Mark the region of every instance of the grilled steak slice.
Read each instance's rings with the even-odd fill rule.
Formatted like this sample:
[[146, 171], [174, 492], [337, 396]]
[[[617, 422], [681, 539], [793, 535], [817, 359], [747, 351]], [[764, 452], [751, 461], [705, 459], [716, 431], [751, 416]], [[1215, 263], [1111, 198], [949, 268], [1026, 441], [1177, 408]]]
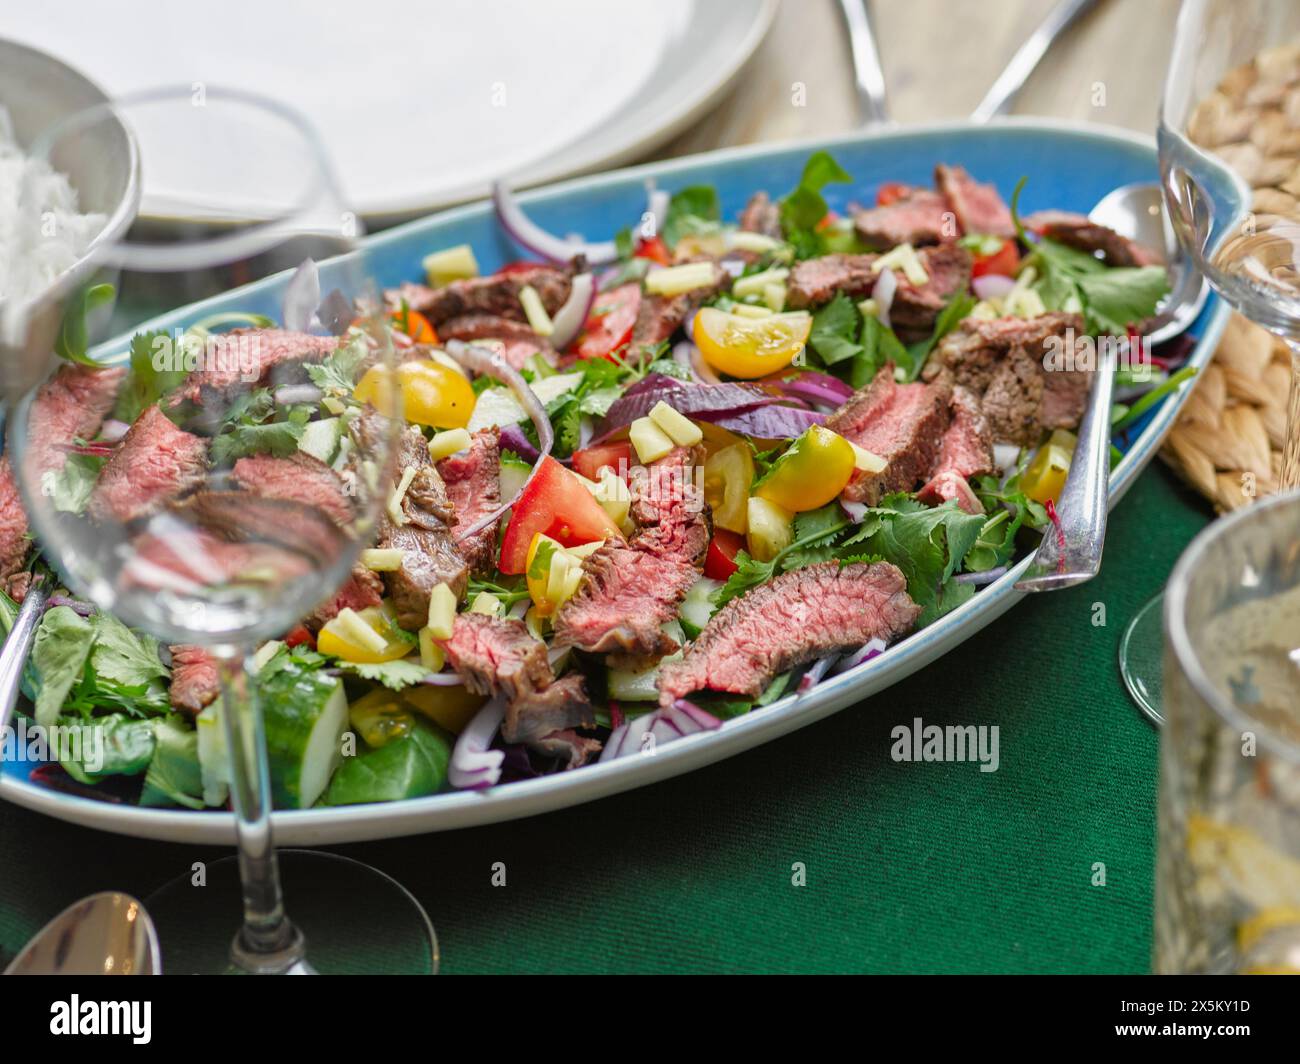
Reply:
[[500, 462], [499, 429], [490, 428], [474, 433], [470, 448], [437, 462], [437, 469], [446, 487], [448, 497], [455, 509], [455, 521], [451, 529], [466, 560], [474, 571], [490, 570], [493, 566], [496, 542], [496, 527], [485, 527], [469, 539], [462, 539], [459, 534], [497, 508], [501, 503], [499, 478]]
[[1016, 232], [1010, 212], [993, 185], [977, 183], [964, 168], [938, 164], [935, 169], [934, 177], [936, 186], [951, 208], [964, 234], [984, 234], [1014, 239]]
[[232, 471], [233, 479], [242, 487], [264, 498], [288, 500], [319, 510], [340, 526], [346, 526], [354, 516], [352, 503], [346, 493], [343, 480], [332, 468], [311, 455], [298, 452], [283, 459], [266, 454], [250, 455], [237, 460]]
[[968, 478], [994, 472], [995, 468], [992, 447], [992, 434], [982, 410], [979, 395], [962, 386], [953, 389], [950, 405], [951, 421], [941, 440], [938, 460], [929, 480], [919, 493], [920, 500], [935, 505], [954, 498], [962, 508], [972, 513], [982, 512], [983, 508], [968, 483]]
[[758, 191], [750, 198], [739, 218], [739, 228], [744, 231], [758, 233], [778, 239], [782, 238], [783, 234], [780, 218], [780, 206], [773, 202], [765, 191]]
[[944, 197], [928, 189], [913, 189], [909, 195], [890, 204], [861, 211], [854, 217], [854, 224], [859, 236], [870, 246], [884, 250], [906, 243], [918, 246], [955, 240], [958, 235], [956, 221]]
[[864, 298], [872, 292], [879, 275], [871, 269], [878, 256], [871, 254], [832, 254], [798, 262], [792, 269], [787, 288], [787, 304], [790, 309], [802, 309], [829, 302], [841, 290], [853, 298]]
[[527, 323], [489, 314], [475, 313], [455, 317], [438, 325], [438, 334], [441, 341], [456, 339], [468, 342], [490, 339], [501, 340], [503, 347], [503, 354], [509, 365], [518, 370], [534, 355], [540, 353], [552, 363], [556, 361], [557, 356], [552, 346], [543, 338], [537, 335]]
[[209, 336], [203, 352], [203, 364], [188, 376], [169, 404], [177, 405], [184, 400], [200, 403], [227, 395], [237, 388], [269, 383], [287, 369], [308, 362], [319, 361], [331, 354], [339, 345], [339, 338], [271, 328], [243, 328]]
[[[29, 444], [26, 459], [33, 484], [48, 474], [61, 471], [67, 459], [67, 448], [77, 439], [91, 439], [97, 435], [105, 418], [115, 402], [117, 390], [127, 371], [121, 368], [98, 370], [67, 362], [39, 388], [32, 402], [28, 419]], [[15, 472], [10, 464], [8, 455], [0, 456], [0, 579], [22, 569], [31, 543]]]
[[88, 505], [88, 513], [98, 521], [129, 522], [155, 512], [166, 503], [198, 487], [206, 477], [206, 440], [178, 428], [155, 403], [147, 408], [131, 427], [100, 472]]
[[216, 660], [204, 648], [188, 645], [175, 645], [170, 647], [172, 662], [169, 696], [172, 707], [191, 717], [195, 717], [221, 694]]
[[31, 543], [26, 516], [15, 477], [7, 454], [0, 457], [0, 577], [7, 577], [15, 573], [23, 567]]
[[982, 409], [994, 439], [1029, 446], [1038, 443], [1045, 429], [1076, 427], [1085, 408], [1090, 379], [1089, 371], [1054, 365], [1056, 355], [1070, 356], [1066, 349], [1071, 335], [1076, 346], [1076, 364], [1087, 364], [1078, 346], [1087, 344], [1082, 317], [1075, 314], [1052, 312], [1031, 319], [1007, 318], [988, 320], [968, 319], [941, 341], [925, 369], [926, 378], [950, 375], [958, 383], [981, 395]]
[[1161, 259], [1158, 254], [1109, 228], [1092, 222], [1084, 215], [1072, 212], [1049, 210], [1036, 213], [1023, 220], [1026, 228], [1067, 245], [1091, 254], [1100, 253], [1107, 265], [1114, 267], [1136, 267], [1160, 264]]
[[884, 459], [887, 465], [881, 472], [872, 474], [856, 472], [841, 496], [847, 501], [875, 505], [888, 493], [911, 490], [934, 469], [948, 423], [949, 386], [944, 382], [899, 384], [894, 380], [893, 364], [886, 363], [867, 386], [859, 390], [826, 420], [825, 426]]
[[548, 661], [545, 643], [533, 638], [521, 621], [465, 612], [456, 617], [452, 637], [442, 643], [449, 662], [471, 692], [503, 696], [508, 703], [500, 734], [507, 743], [524, 742], [545, 753], [569, 756], [569, 767], [574, 767], [600, 747], [573, 735], [571, 729], [595, 727], [595, 715], [579, 674], [572, 674], [556, 681]]
[[680, 659], [664, 664], [660, 674], [660, 704], [666, 706], [697, 691], [716, 691], [756, 698], [774, 677], [793, 667], [878, 638], [889, 641], [909, 631], [921, 611], [908, 595], [903, 574], [889, 562], [847, 564], [824, 562], [788, 572], [728, 603], [712, 617], [705, 628]]
[[262, 497], [247, 491], [202, 490], [171, 506], [170, 512], [182, 517], [191, 524], [227, 542], [237, 544], [268, 544], [318, 560], [329, 560], [338, 556], [346, 548], [346, 537], [330, 519], [314, 506], [287, 499]]
[[676, 649], [676, 642], [661, 630], [662, 624], [676, 617], [678, 606], [696, 579], [711, 534], [705, 505], [692, 477], [699, 455], [680, 447], [633, 478], [631, 514], [639, 529], [627, 544], [611, 539], [584, 561], [584, 581], [576, 594], [558, 610], [555, 619], [556, 645], [572, 645], [591, 652], [625, 651], [641, 657], [659, 657]]
[[652, 295], [642, 295], [631, 341], [634, 346], [643, 344], [654, 345], [667, 340], [705, 300], [718, 293], [728, 282], [728, 276], [721, 267], [714, 265], [714, 284], [674, 296]]
[[972, 261], [969, 251], [958, 245], [950, 244], [939, 247], [921, 249], [918, 255], [929, 278], [925, 284], [917, 286], [898, 273], [898, 286], [890, 312], [891, 325], [898, 336], [907, 343], [924, 339], [932, 333], [938, 315], [954, 294], [967, 289], [971, 278]]
[[303, 554], [275, 545], [256, 542], [228, 542], [212, 533], [190, 527], [174, 527], [161, 532], [147, 532], [134, 538], [133, 553], [123, 567], [123, 581], [126, 586], [155, 590], [174, 590], [191, 593], [197, 589], [264, 578], [269, 570], [285, 581], [301, 578], [310, 572], [311, 564]]
[[45, 473], [62, 471], [67, 456], [67, 447], [77, 439], [89, 440], [95, 437], [116, 400], [117, 391], [126, 374], [125, 368], [97, 369], [70, 363], [63, 366], [39, 388], [30, 408], [27, 428], [29, 443], [26, 458], [28, 471], [34, 474], [30, 479], [33, 484]]
[[[458, 599], [467, 589], [469, 567], [450, 532], [457, 514], [429, 454], [426, 441], [418, 429], [412, 427], [398, 433], [391, 478], [395, 481], [407, 467], [416, 470], [401, 503], [402, 523], [396, 523], [385, 513], [379, 524], [377, 546], [404, 551], [401, 569], [383, 573], [383, 579], [396, 610], [398, 623], [415, 631], [426, 623], [430, 593], [440, 583], [447, 583]], [[351, 423], [350, 431], [361, 455], [373, 454], [386, 429], [384, 416], [371, 409]]]
[[528, 284], [536, 290], [549, 314], [556, 312], [567, 300], [571, 289], [573, 270], [539, 264], [533, 267], [482, 277], [455, 281], [436, 289], [414, 284], [403, 284], [398, 290], [386, 292], [389, 305], [398, 306], [404, 301], [409, 308], [425, 315], [442, 334], [441, 324], [449, 319], [470, 314], [484, 314], [526, 322], [526, 317], [518, 296], [521, 288]]
[[382, 604], [384, 585], [378, 574], [358, 564], [332, 597], [316, 609], [309, 620], [308, 626], [316, 630], [334, 617], [346, 607], [357, 611]]

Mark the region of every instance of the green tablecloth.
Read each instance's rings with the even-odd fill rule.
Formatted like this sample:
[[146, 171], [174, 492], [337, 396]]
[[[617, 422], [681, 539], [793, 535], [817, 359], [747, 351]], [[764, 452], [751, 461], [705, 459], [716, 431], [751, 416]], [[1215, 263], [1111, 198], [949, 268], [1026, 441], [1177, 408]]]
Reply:
[[[1116, 647], [1127, 620], [1164, 582], [1177, 556], [1210, 515], [1162, 466], [1147, 470], [1112, 519], [1104, 575], [1082, 588], [1028, 600], [932, 667], [870, 701], [775, 742], [689, 775], [571, 810], [493, 827], [339, 848], [396, 876], [425, 904], [439, 930], [446, 972], [798, 971], [981, 972], [1142, 972], [1149, 968], [1158, 736], [1127, 699], [1116, 669]], [[96, 833], [0, 804], [0, 960], [7, 960], [46, 919], [79, 896], [111, 887], [143, 895], [216, 852]], [[928, 723], [1000, 725], [1000, 769], [982, 774], [975, 764], [893, 762], [890, 728], [918, 716]], [[506, 863], [506, 886], [491, 885], [494, 862]], [[806, 866], [806, 886], [791, 885], [793, 863]], [[1093, 626], [1095, 602], [1106, 606], [1106, 626]], [[1105, 865], [1105, 886], [1092, 885], [1097, 862]]]

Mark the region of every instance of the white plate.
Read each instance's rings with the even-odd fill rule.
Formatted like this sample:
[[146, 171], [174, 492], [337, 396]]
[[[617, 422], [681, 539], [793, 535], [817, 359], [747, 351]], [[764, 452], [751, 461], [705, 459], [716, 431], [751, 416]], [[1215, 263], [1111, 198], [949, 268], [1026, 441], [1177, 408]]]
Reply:
[[[0, 0], [0, 21], [8, 34], [72, 63], [115, 95], [165, 84], [233, 85], [280, 99], [305, 113], [323, 134], [351, 205], [375, 222], [392, 221], [484, 195], [489, 181], [508, 174], [522, 184], [535, 184], [621, 163], [648, 152], [715, 104], [757, 48], [771, 24], [779, 0], [657, 0], [653, 3], [611, 3], [606, 0], [445, 0], [369, 0], [361, 5], [327, 0], [226, 0], [219, 4], [160, 4], [153, 0], [65, 0], [55, 17], [33, 17], [29, 0]], [[144, 215], [166, 217], [170, 189], [150, 184], [149, 158], [159, 148], [144, 142]], [[248, 190], [231, 190], [232, 199], [256, 199]]]

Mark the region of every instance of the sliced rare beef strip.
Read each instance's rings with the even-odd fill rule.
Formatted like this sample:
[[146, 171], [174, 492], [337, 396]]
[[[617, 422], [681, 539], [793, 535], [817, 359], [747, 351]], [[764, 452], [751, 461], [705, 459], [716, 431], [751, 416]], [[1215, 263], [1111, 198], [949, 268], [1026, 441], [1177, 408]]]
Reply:
[[526, 316], [519, 299], [520, 290], [526, 285], [535, 289], [548, 313], [555, 313], [568, 299], [574, 274], [582, 265], [576, 263], [574, 268], [563, 268], [540, 264], [487, 276], [455, 281], [436, 289], [416, 284], [403, 284], [399, 289], [386, 292], [387, 303], [398, 307], [404, 302], [409, 308], [426, 316], [442, 334], [441, 324], [449, 319], [472, 314], [484, 314], [526, 322]]
[[[410, 427], [398, 432], [389, 474], [394, 484], [408, 468], [415, 471], [399, 507], [403, 520], [396, 523], [386, 511], [380, 520], [376, 545], [381, 548], [403, 550], [401, 568], [382, 574], [400, 625], [414, 631], [426, 624], [430, 594], [439, 583], [447, 583], [458, 599], [465, 594], [470, 569], [451, 532], [457, 514], [429, 454], [426, 440], [417, 428]], [[350, 423], [349, 431], [360, 455], [378, 453], [386, 429], [384, 416], [371, 408]]]
[[938, 459], [944, 434], [948, 426], [950, 389], [945, 381], [896, 383], [893, 363], [886, 363], [868, 385], [856, 392], [825, 421], [826, 427], [885, 460], [885, 469], [875, 474], [857, 472], [843, 492], [845, 501], [874, 505], [891, 492], [912, 490], [930, 473]]
[[841, 564], [829, 561], [786, 572], [721, 607], [681, 658], [662, 665], [659, 684], [661, 706], [702, 691], [724, 692], [754, 698], [778, 675], [795, 666], [878, 639], [888, 642], [910, 631], [921, 611], [907, 594], [905, 577], [897, 568], [886, 562]]
[[744, 231], [757, 233], [777, 239], [782, 239], [783, 233], [780, 218], [780, 205], [772, 201], [766, 192], [760, 191], [753, 194], [739, 217], [739, 228]]
[[[1034, 318], [967, 319], [941, 341], [923, 373], [928, 378], [947, 376], [981, 396], [981, 406], [994, 440], [1028, 446], [1037, 445], [1045, 430], [1076, 427], [1085, 409], [1091, 373], [1071, 366], [1086, 363], [1084, 321], [1078, 314], [1051, 312]], [[1072, 355], [1067, 349], [1071, 336], [1076, 349]]]
[[[25, 459], [34, 484], [62, 470], [67, 460], [68, 449], [77, 439], [90, 440], [96, 436], [115, 401], [118, 389], [127, 372], [123, 367], [99, 370], [68, 362], [40, 387], [32, 401], [28, 416], [29, 443]], [[31, 544], [28, 523], [14, 470], [6, 453], [0, 457], [0, 578], [7, 578], [23, 567]]]
[[247, 456], [237, 460], [230, 475], [238, 485], [264, 498], [289, 500], [318, 509], [341, 527], [353, 520], [354, 509], [343, 479], [333, 468], [312, 456], [300, 451], [284, 458], [263, 454]]
[[860, 299], [870, 295], [879, 277], [872, 267], [878, 256], [871, 254], [831, 254], [801, 261], [792, 268], [787, 287], [787, 306], [791, 309], [802, 309], [828, 303], [840, 291], [853, 298]]
[[672, 652], [678, 644], [660, 627], [677, 616], [678, 606], [700, 574], [700, 567], [711, 534], [706, 505], [695, 481], [695, 472], [703, 459], [690, 449], [678, 448], [639, 473], [632, 482], [631, 516], [639, 528], [627, 543], [611, 539], [584, 561], [584, 579], [577, 593], [557, 611], [554, 623], [555, 643], [598, 653], [621, 651], [638, 657], [653, 658]]
[[318, 607], [307, 621], [307, 626], [315, 630], [332, 619], [346, 607], [356, 611], [381, 606], [384, 592], [383, 582], [377, 573], [357, 563], [353, 568], [349, 576], [327, 601]]
[[310, 362], [318, 362], [333, 352], [340, 343], [339, 337], [317, 335], [271, 328], [260, 329], [242, 328], [209, 336], [202, 354], [202, 364], [188, 376], [169, 403], [172, 407], [184, 401], [202, 404], [214, 398], [228, 397], [234, 391], [272, 383], [282, 383], [280, 377], [285, 371]]
[[951, 244], [938, 247], [920, 249], [918, 256], [928, 278], [924, 285], [914, 285], [900, 272], [896, 271], [898, 284], [890, 312], [890, 323], [899, 338], [909, 343], [925, 339], [932, 333], [937, 317], [955, 293], [967, 291], [971, 278], [972, 260], [969, 252], [961, 246]]
[[190, 645], [172, 645], [170, 651], [172, 660], [169, 699], [172, 707], [192, 718], [196, 716], [220, 695], [220, 684], [216, 660], [203, 648]]
[[256, 542], [229, 542], [212, 533], [182, 523], [154, 531], [147, 531], [133, 538], [133, 553], [123, 567], [122, 580], [125, 587], [154, 591], [173, 590], [192, 592], [199, 588], [263, 579], [272, 570], [280, 581], [287, 581], [304, 577], [312, 570], [311, 562], [303, 553], [275, 544]]
[[1034, 213], [1023, 220], [1024, 228], [1091, 254], [1100, 253], [1107, 265], [1114, 267], [1136, 267], [1161, 264], [1161, 257], [1153, 251], [1105, 226], [1091, 222], [1085, 215], [1067, 211], [1049, 210]]
[[654, 345], [665, 341], [709, 298], [719, 293], [729, 282], [729, 277], [723, 269], [715, 264], [713, 284], [673, 296], [644, 294], [641, 299], [631, 341], [633, 345]]
[[935, 185], [953, 211], [963, 234], [980, 234], [1011, 238], [1017, 235], [1009, 209], [993, 185], [977, 183], [964, 168], [938, 164], [934, 172]]
[[579, 674], [571, 674], [556, 681], [548, 660], [546, 645], [532, 636], [521, 621], [471, 613], [457, 614], [451, 638], [442, 642], [449, 663], [471, 692], [504, 697], [508, 706], [501, 729], [502, 739], [508, 743], [523, 742], [546, 754], [566, 756], [569, 768], [582, 764], [586, 757], [600, 749], [599, 743], [576, 735], [571, 729], [595, 727], [595, 714]]
[[204, 439], [180, 429], [154, 404], [147, 408], [136, 420], [100, 472], [88, 505], [88, 512], [97, 521], [127, 523], [155, 512], [168, 502], [200, 486], [206, 477], [207, 444]]
[[917, 495], [923, 501], [934, 506], [953, 499], [969, 513], [983, 512], [983, 507], [969, 485], [969, 478], [992, 473], [996, 470], [992, 447], [992, 433], [982, 410], [980, 397], [969, 389], [959, 385], [953, 388], [950, 403], [950, 423], [942, 438], [937, 462], [930, 474], [930, 479]]
[[437, 329], [440, 341], [455, 339], [470, 342], [485, 340], [500, 340], [506, 362], [518, 371], [533, 355], [540, 354], [553, 365], [558, 359], [558, 355], [548, 341], [537, 335], [527, 323], [489, 314], [467, 314], [450, 319], [440, 324]]
[[884, 251], [904, 243], [916, 246], [935, 244], [955, 240], [958, 236], [956, 221], [946, 200], [939, 193], [926, 189], [912, 189], [908, 195], [890, 204], [861, 211], [854, 216], [854, 223], [857, 233], [865, 243], [874, 248]]
[[190, 525], [232, 544], [263, 544], [307, 557], [317, 564], [327, 564], [347, 550], [348, 538], [329, 517], [316, 507], [290, 499], [263, 497], [248, 491], [224, 490], [201, 490], [170, 506], [169, 513], [180, 517]]
[[460, 538], [460, 533], [500, 506], [500, 454], [499, 431], [496, 427], [478, 431], [472, 436], [470, 447], [437, 462], [437, 469], [445, 484], [448, 496], [455, 510], [455, 521], [452, 531], [466, 560], [473, 571], [483, 572], [490, 571], [494, 564], [497, 529], [492, 525], [482, 529], [468, 540]]

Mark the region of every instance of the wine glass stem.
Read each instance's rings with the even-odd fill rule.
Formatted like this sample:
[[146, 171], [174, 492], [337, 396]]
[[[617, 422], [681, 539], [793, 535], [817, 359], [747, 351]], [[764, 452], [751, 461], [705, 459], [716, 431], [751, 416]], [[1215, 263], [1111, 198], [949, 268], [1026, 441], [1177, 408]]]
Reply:
[[223, 717], [231, 774], [230, 792], [235, 815], [243, 900], [243, 925], [232, 946], [232, 960], [244, 970], [259, 972], [284, 971], [303, 958], [303, 939], [285, 913], [271, 828], [271, 795], [267, 749], [262, 718], [249, 682], [246, 650], [234, 647], [215, 651], [223, 699]]
[[1283, 491], [1300, 486], [1300, 340], [1286, 338], [1291, 356], [1291, 374], [1287, 410], [1284, 445], [1279, 485]]

